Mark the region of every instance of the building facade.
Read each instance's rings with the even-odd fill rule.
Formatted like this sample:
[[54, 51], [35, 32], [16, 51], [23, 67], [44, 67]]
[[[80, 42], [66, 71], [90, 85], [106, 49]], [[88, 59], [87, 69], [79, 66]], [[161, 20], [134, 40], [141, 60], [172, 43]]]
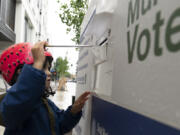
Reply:
[[[0, 0], [0, 55], [4, 49], [15, 43], [25, 42], [29, 42], [34, 43], [40, 40], [48, 40], [47, 29], [47, 22], [48, 0]], [[0, 79], [0, 88], [1, 90], [5, 88], [2, 79]]]
[[46, 24], [47, 16], [47, 10], [48, 0], [17, 0], [16, 5], [15, 25], [16, 41], [16, 43], [21, 42], [30, 42], [34, 43], [38, 41], [39, 40], [47, 40], [47, 22]]

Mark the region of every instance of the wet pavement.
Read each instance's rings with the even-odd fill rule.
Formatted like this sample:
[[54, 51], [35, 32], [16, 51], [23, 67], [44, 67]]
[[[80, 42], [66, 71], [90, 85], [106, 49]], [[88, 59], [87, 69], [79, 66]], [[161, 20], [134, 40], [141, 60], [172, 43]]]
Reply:
[[[56, 91], [56, 94], [52, 97], [49, 98], [61, 109], [65, 109], [70, 105], [72, 104], [72, 96], [76, 95], [75, 94], [76, 84], [77, 83], [69, 82], [67, 84], [67, 90], [63, 91]], [[51, 82], [52, 89], [55, 90], [57, 89], [58, 85], [57, 83], [56, 86], [54, 82]], [[3, 127], [0, 127], [0, 135], [3, 135], [4, 129]], [[71, 135], [71, 133], [67, 134], [65, 135]]]
[[[76, 83], [68, 82], [67, 85], [67, 90], [63, 91], [56, 91], [56, 92], [55, 96], [49, 98], [53, 101], [54, 101], [57, 106], [61, 109], [65, 109], [70, 105], [72, 104], [72, 96], [73, 96], [75, 95]], [[57, 89], [57, 85], [54, 85], [52, 82], [52, 87], [53, 89]]]

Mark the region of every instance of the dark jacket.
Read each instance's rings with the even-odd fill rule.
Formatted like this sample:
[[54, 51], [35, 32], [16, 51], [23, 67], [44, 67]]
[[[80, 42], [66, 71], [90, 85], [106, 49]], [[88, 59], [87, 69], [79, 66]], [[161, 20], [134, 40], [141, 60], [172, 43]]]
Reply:
[[[42, 102], [41, 98], [44, 92], [45, 86], [46, 74], [42, 71], [36, 69], [29, 65], [24, 65], [24, 66], [20, 75], [15, 85], [14, 85], [8, 90], [6, 95], [0, 105], [0, 110], [2, 114], [4, 123], [5, 123], [6, 127], [4, 135], [51, 135], [50, 123], [46, 106]], [[82, 114], [81, 112], [76, 115], [72, 115], [70, 111], [71, 107], [71, 105], [65, 112], [64, 110], [60, 110], [52, 101], [48, 100], [48, 104], [51, 108], [54, 114], [55, 118], [55, 130], [57, 135], [62, 135], [67, 132], [71, 130], [79, 121]]]

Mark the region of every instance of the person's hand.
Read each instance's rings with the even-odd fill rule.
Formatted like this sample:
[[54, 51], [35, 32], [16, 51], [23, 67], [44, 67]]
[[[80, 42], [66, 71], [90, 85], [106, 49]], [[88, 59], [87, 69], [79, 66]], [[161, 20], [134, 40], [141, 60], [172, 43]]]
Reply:
[[48, 43], [44, 41], [45, 42], [38, 42], [32, 47], [31, 51], [33, 56], [34, 62], [33, 67], [37, 69], [42, 70], [44, 62], [45, 62], [45, 54], [44, 56], [45, 47]]
[[92, 93], [90, 92], [84, 92], [75, 102], [72, 106], [71, 112], [72, 114], [76, 114], [81, 111], [85, 103], [88, 99], [88, 96]]

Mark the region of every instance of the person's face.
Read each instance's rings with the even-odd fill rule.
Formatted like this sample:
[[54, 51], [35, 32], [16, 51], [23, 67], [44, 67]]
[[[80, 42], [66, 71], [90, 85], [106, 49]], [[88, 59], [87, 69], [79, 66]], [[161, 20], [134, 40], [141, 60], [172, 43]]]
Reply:
[[48, 89], [50, 86], [51, 75], [50, 70], [50, 66], [49, 62], [47, 62], [45, 67], [44, 70], [45, 73], [47, 77], [46, 76], [46, 81], [45, 86], [46, 84], [45, 88]]

